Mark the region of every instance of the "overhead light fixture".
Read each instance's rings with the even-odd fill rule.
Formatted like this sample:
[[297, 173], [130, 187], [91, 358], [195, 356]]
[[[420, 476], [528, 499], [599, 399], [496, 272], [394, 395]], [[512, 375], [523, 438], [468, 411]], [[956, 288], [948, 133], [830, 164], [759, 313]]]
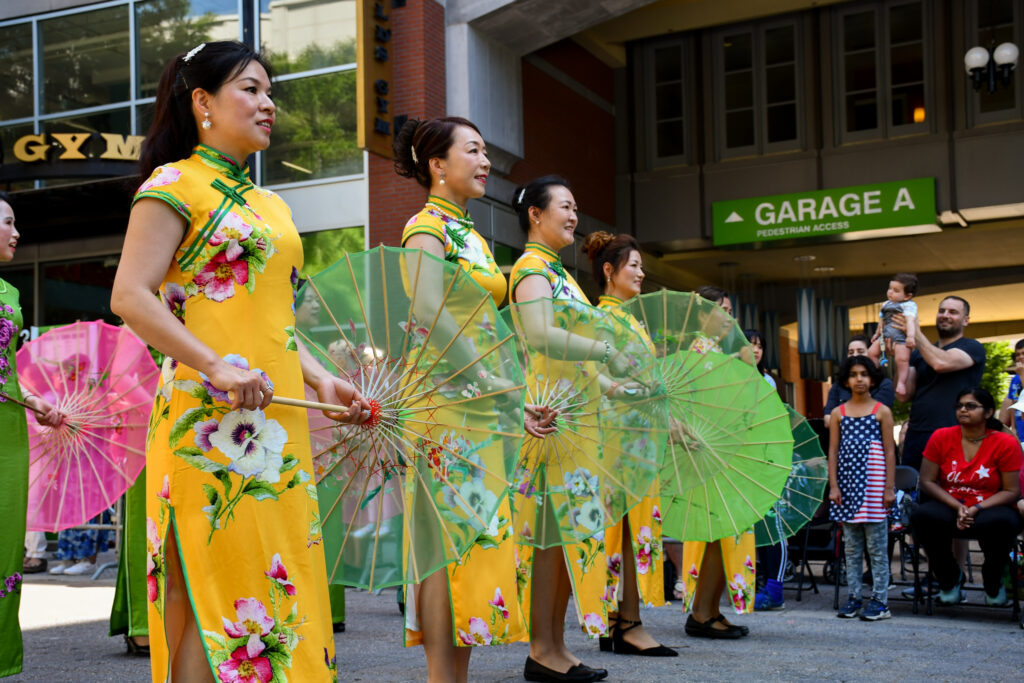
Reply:
[[793, 260], [796, 262], [805, 263], [813, 261], [817, 258], [815, 255], [808, 254], [804, 255], [793, 256]]
[[813, 268], [813, 272], [823, 273], [827, 273], [835, 271], [835, 267], [831, 266], [817, 266]]
[[965, 70], [971, 78], [975, 90], [980, 91], [982, 84], [987, 82], [987, 89], [990, 94], [995, 92], [997, 88], [996, 76], [997, 70], [1003, 86], [1009, 86], [1011, 82], [1011, 77], [1019, 56], [1019, 49], [1013, 42], [1005, 42], [992, 49], [988, 49], [978, 46], [973, 47], [967, 51], [964, 57]]

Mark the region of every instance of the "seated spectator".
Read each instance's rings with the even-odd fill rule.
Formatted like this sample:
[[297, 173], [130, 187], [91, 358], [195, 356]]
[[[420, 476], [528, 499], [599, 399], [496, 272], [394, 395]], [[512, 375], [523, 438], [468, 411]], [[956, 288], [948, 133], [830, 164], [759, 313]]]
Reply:
[[1001, 577], [1021, 521], [1015, 507], [1020, 495], [1019, 473], [1022, 461], [1021, 447], [1013, 436], [1002, 431], [1002, 425], [994, 418], [995, 404], [991, 394], [979, 387], [960, 390], [955, 403], [957, 425], [936, 430], [929, 440], [924, 451], [920, 475], [921, 490], [930, 500], [921, 504], [912, 516], [913, 534], [927, 553], [929, 564], [940, 588], [939, 601], [945, 604], [956, 604], [962, 601], [961, 593], [962, 573], [953, 553], [952, 538], [976, 538], [984, 554], [982, 573], [987, 605], [1006, 605], [1006, 596]]
[[[832, 411], [841, 404], [849, 400], [852, 395], [849, 389], [838, 381], [834, 381], [829, 391], [824, 409], [824, 425], [828, 428]], [[871, 397], [891, 409], [895, 399], [894, 387], [892, 381], [885, 376], [880, 383], [871, 389]], [[859, 334], [851, 337], [848, 343], [848, 357], [857, 356], [867, 356], [870, 339], [867, 335]]]
[[1013, 357], [1015, 373], [1012, 377], [1008, 393], [1002, 404], [999, 415], [1000, 421], [1012, 430], [1024, 446], [1024, 413], [1020, 410], [1012, 408], [1022, 396], [1022, 392], [1024, 373], [1024, 338], [1015, 344]]

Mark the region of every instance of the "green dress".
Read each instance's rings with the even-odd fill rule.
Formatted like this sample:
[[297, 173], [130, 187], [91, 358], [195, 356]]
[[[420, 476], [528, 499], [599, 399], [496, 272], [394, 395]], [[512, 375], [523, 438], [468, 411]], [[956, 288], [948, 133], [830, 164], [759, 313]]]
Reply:
[[110, 618], [110, 636], [124, 634], [130, 637], [148, 636], [147, 565], [146, 506], [146, 473], [144, 469], [124, 497], [122, 538], [115, 592]]
[[[15, 403], [0, 398], [0, 432], [3, 436], [3, 446], [0, 452], [0, 527], [0, 677], [15, 675], [22, 670], [23, 650], [18, 616], [20, 600], [27, 506], [28, 468], [28, 439], [25, 409]], [[22, 396], [17, 381], [15, 358], [18, 334], [23, 323], [19, 302], [18, 289], [0, 278], [0, 393], [22, 401]]]

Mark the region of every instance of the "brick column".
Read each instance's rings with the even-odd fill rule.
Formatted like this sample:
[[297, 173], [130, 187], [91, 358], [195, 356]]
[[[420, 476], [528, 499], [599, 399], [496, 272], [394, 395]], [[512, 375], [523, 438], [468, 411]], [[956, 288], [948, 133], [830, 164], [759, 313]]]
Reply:
[[[392, 10], [393, 37], [392, 50], [394, 71], [392, 97], [393, 113], [397, 116], [405, 115], [411, 118], [432, 118], [446, 115], [445, 40], [445, 21], [444, 8], [434, 0], [411, 0], [404, 6]], [[373, 247], [381, 243], [398, 247], [402, 231], [408, 219], [420, 210], [425, 202], [426, 192], [413, 180], [400, 177], [393, 171], [393, 162], [371, 153], [369, 157], [369, 246]]]

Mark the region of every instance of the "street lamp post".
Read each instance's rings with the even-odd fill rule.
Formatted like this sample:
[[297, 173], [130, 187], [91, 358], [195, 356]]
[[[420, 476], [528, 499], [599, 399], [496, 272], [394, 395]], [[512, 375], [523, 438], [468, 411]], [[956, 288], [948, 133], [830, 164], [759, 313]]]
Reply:
[[975, 91], [980, 90], [983, 82], [987, 81], [987, 88], [989, 93], [994, 93], [997, 88], [996, 77], [997, 70], [1003, 86], [1008, 86], [1019, 55], [1019, 49], [1014, 43], [1005, 42], [992, 49], [988, 49], [978, 46], [973, 47], [966, 52], [964, 59], [966, 72], [970, 75]]

